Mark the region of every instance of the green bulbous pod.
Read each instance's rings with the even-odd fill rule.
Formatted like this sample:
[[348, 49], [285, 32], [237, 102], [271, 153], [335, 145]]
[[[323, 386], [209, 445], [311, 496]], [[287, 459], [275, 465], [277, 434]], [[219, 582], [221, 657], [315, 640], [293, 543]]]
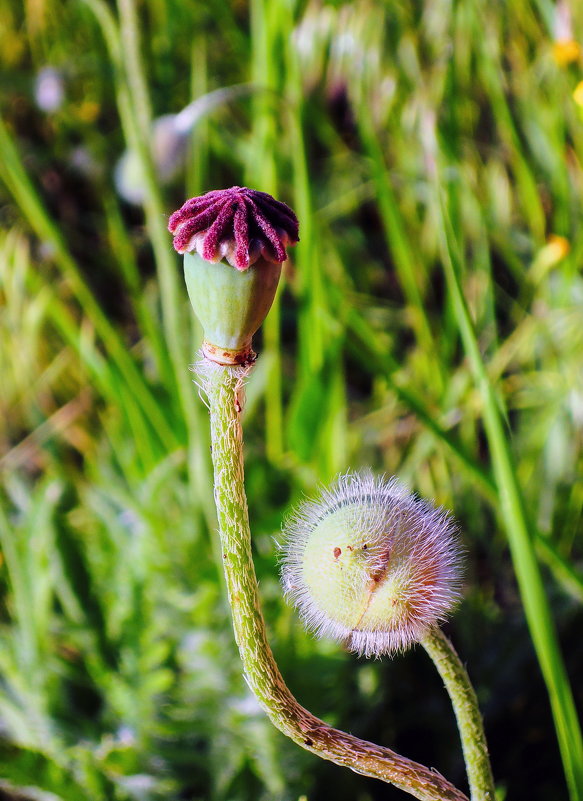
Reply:
[[282, 578], [286, 595], [297, 607], [307, 627], [322, 635], [344, 642], [350, 650], [369, 656], [394, 653], [422, 640], [431, 628], [446, 618], [459, 597], [461, 554], [455, 523], [445, 511], [413, 496], [395, 479], [376, 478], [366, 472], [342, 475], [316, 499], [303, 502], [284, 526]]
[[196, 251], [184, 253], [184, 270], [190, 303], [204, 331], [203, 353], [206, 357], [223, 364], [242, 364], [253, 360], [254, 356], [251, 346], [253, 336], [264, 320], [274, 300], [281, 272], [281, 263], [273, 263], [260, 258], [245, 270], [237, 270], [227, 262], [212, 263], [203, 259]]

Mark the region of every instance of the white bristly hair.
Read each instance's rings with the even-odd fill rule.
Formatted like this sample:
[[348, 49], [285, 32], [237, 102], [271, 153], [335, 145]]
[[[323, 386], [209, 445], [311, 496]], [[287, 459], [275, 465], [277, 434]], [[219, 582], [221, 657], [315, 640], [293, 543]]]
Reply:
[[[429, 628], [447, 618], [460, 597], [462, 551], [455, 522], [448, 512], [416, 497], [395, 478], [374, 477], [370, 471], [340, 475], [331, 486], [322, 488], [317, 498], [303, 501], [284, 523], [281, 565], [282, 582], [286, 596], [297, 608], [306, 627], [320, 636], [342, 641], [350, 650], [367, 657], [393, 654], [422, 639]], [[338, 569], [340, 547], [331, 548], [337, 530], [347, 561]], [[321, 577], [323, 590], [307, 585], [306, 570], [311, 577]], [[322, 540], [322, 526], [331, 515], [345, 507], [345, 513], [329, 523]], [[337, 585], [337, 597], [330, 597]], [[315, 565], [306, 561], [316, 559]], [[306, 549], [311, 548], [306, 560]]]
[[199, 353], [199, 360], [190, 366], [190, 370], [197, 376], [194, 382], [198, 386], [200, 399], [208, 406], [205, 396], [207, 396], [211, 385], [220, 377], [223, 372], [228, 371], [237, 381], [236, 386], [235, 401], [239, 406], [239, 411], [242, 411], [245, 399], [245, 383], [251, 371], [252, 367], [251, 363], [240, 365], [225, 365], [219, 364], [205, 357], [201, 350]]

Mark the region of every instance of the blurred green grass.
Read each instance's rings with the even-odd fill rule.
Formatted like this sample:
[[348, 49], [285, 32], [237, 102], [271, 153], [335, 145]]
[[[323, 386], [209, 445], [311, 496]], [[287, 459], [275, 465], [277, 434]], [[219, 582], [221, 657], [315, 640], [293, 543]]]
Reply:
[[[249, 385], [246, 416], [247, 480], [260, 581], [273, 643], [288, 683], [306, 705], [335, 724], [429, 763], [463, 787], [460, 750], [443, 691], [421, 653], [367, 665], [307, 636], [280, 597], [275, 538], [289, 504], [350, 466], [399, 474], [415, 490], [453, 509], [463, 529], [468, 558], [466, 599], [449, 627], [479, 691], [501, 798], [564, 799], [582, 796], [583, 767], [567, 685], [582, 709], [583, 327], [583, 110], [573, 93], [583, 78], [583, 10], [577, 4], [449, 2], [375, 3], [272, 2], [184, 4], [171, 0], [58, 3], [53, 0], [0, 1], [0, 76], [2, 95], [0, 134], [0, 473], [1, 625], [0, 672], [0, 793], [80, 799], [351, 799], [402, 798], [401, 793], [316, 761], [272, 731], [245, 686], [232, 641], [216, 550], [205, 411], [187, 370], [200, 342], [164, 221], [187, 195], [243, 182], [289, 201], [301, 219], [301, 239], [260, 342], [261, 358]], [[249, 91], [204, 107], [186, 138], [152, 140], [151, 122], [219, 88], [251, 83]], [[539, 662], [551, 689], [563, 766]], [[134, 175], [115, 168], [127, 148], [133, 153]], [[544, 618], [548, 598], [563, 657]], [[51, 102], [51, 74], [64, 95]], [[122, 198], [138, 190], [142, 207]], [[164, 159], [176, 167], [157, 177]]]

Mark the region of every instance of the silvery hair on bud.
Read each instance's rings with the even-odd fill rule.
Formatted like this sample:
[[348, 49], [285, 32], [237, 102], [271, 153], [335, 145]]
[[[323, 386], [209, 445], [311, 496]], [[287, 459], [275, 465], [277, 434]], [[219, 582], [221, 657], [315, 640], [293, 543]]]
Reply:
[[[297, 608], [306, 627], [320, 636], [342, 641], [349, 650], [368, 657], [396, 653], [421, 640], [431, 627], [445, 620], [459, 600], [461, 592], [462, 550], [455, 522], [447, 511], [411, 494], [396, 478], [374, 477], [370, 471], [342, 474], [328, 487], [322, 488], [318, 497], [303, 501], [284, 523], [281, 565], [282, 582], [286, 596]], [[365, 562], [352, 570], [355, 597], [360, 603], [381, 587], [384, 580], [398, 583], [401, 595], [396, 602], [405, 610], [397, 620], [388, 613], [386, 625], [377, 624], [369, 630], [359, 625], [349, 628], [318, 606], [304, 578], [304, 554], [313, 532], [330, 515], [346, 505], [354, 507], [347, 519], [351, 520], [351, 531], [338, 531], [347, 544], [353, 532], [357, 541], [366, 542]], [[401, 554], [393, 562], [393, 554]]]

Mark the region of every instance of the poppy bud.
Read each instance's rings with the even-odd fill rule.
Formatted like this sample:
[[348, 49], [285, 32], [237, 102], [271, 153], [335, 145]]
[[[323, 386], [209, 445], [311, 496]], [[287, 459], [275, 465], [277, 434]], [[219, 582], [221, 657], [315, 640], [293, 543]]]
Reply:
[[395, 479], [374, 478], [370, 473], [343, 475], [317, 499], [304, 502], [284, 525], [282, 580], [286, 594], [297, 607], [306, 625], [318, 634], [345, 642], [349, 649], [369, 657], [402, 650], [423, 638], [429, 628], [445, 618], [453, 608], [460, 594], [461, 551], [455, 524], [447, 512], [413, 496]]
[[168, 229], [174, 234], [174, 248], [184, 255], [185, 276], [191, 304], [204, 329], [203, 353], [208, 359], [223, 364], [243, 364], [255, 358], [251, 349], [252, 337], [265, 318], [273, 302], [281, 271], [281, 263], [287, 259], [286, 246], [298, 242], [298, 222], [292, 210], [266, 193], [236, 186], [229, 189], [212, 191], [188, 201], [170, 217]]

